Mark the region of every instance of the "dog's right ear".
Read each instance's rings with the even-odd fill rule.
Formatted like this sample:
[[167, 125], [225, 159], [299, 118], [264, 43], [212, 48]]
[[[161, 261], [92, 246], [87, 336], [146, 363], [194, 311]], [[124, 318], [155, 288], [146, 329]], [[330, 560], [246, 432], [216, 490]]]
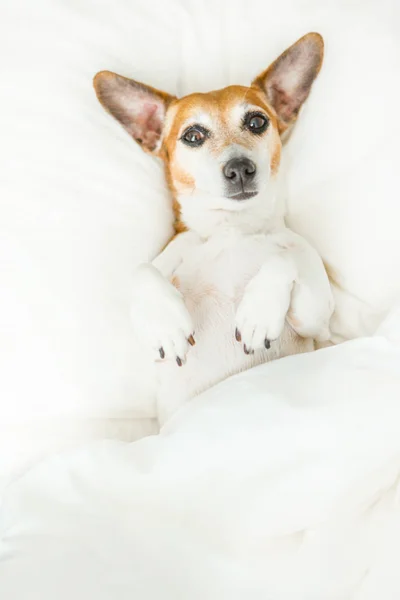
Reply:
[[100, 71], [94, 78], [93, 84], [98, 98], [107, 111], [115, 117], [135, 140], [148, 152], [157, 153], [160, 147], [160, 143], [166, 111], [169, 105], [174, 99], [174, 97], [143, 84], [108, 71]]
[[312, 32], [301, 38], [284, 52], [262, 73], [254, 80], [252, 85], [260, 89], [266, 94], [268, 101], [276, 112], [278, 119], [278, 126], [281, 134], [290, 128], [296, 120], [300, 109], [310, 93], [312, 85], [320, 70], [322, 64], [324, 51], [324, 41], [320, 34]]

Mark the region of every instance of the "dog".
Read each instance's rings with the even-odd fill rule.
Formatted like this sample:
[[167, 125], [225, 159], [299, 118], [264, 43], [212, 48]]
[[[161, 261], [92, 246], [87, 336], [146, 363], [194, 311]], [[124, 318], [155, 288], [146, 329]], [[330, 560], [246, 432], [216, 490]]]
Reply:
[[321, 257], [303, 238], [286, 228], [278, 191], [282, 141], [289, 134], [321, 68], [324, 50], [323, 38], [317, 33], [309, 33], [292, 45], [247, 87], [235, 85], [207, 93], [194, 93], [179, 99], [149, 86], [108, 71], [101, 71], [94, 77], [94, 87], [100, 102], [145, 151], [162, 159], [172, 199], [175, 218], [175, 235], [152, 263], [139, 265], [134, 274], [131, 316], [133, 329], [144, 347], [150, 350], [157, 365], [157, 401], [159, 422], [162, 426], [183, 403], [227, 377], [273, 359], [313, 350], [315, 342], [329, 339], [329, 324], [334, 307], [330, 284]]

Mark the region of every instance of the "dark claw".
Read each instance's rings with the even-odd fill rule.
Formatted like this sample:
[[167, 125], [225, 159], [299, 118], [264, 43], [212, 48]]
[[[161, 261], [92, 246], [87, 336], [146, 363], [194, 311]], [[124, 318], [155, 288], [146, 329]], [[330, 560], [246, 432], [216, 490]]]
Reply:
[[194, 346], [196, 342], [195, 341], [193, 335], [190, 335], [188, 339], [189, 344], [192, 346]]
[[176, 357], [176, 361], [179, 367], [181, 367], [183, 363], [182, 362], [181, 358], [180, 357]]
[[236, 327], [235, 333], [235, 337], [238, 342], [242, 341], [241, 340], [241, 335], [238, 329]]
[[250, 349], [247, 348], [246, 344], [244, 344], [244, 351], [246, 355], [254, 354], [254, 351]]
[[268, 350], [269, 348], [270, 350], [271, 345], [270, 340], [266, 338], [264, 341], [265, 348]]
[[165, 353], [163, 348], [161, 346], [159, 349], [159, 353], [162, 360], [163, 359], [165, 358]]

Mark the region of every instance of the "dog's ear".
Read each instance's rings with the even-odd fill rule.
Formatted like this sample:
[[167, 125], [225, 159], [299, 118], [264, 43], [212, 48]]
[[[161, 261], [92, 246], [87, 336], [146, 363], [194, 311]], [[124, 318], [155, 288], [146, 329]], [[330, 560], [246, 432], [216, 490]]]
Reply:
[[324, 44], [322, 36], [317, 33], [309, 33], [301, 38], [284, 52], [263, 72], [253, 81], [252, 85], [261, 89], [266, 95], [269, 103], [277, 113], [279, 130], [281, 134], [292, 125], [296, 119], [303, 102], [307, 99], [313, 82], [318, 74], [322, 64], [324, 51]]
[[164, 120], [168, 106], [174, 97], [143, 84], [108, 71], [100, 71], [94, 78], [93, 84], [98, 98], [101, 103], [124, 127], [128, 132], [142, 147], [147, 152], [156, 153], [159, 149]]

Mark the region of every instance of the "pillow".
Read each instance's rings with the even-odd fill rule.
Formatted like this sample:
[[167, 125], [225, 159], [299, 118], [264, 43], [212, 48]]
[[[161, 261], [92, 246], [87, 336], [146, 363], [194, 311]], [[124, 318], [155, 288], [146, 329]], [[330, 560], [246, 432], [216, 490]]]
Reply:
[[400, 386], [400, 308], [374, 337], [355, 340], [316, 352], [283, 358], [228, 379], [184, 406], [158, 435], [130, 444], [103, 441], [47, 460], [10, 486], [2, 504], [0, 534], [0, 592], [4, 598], [52, 600], [120, 599], [169, 600], [195, 598], [240, 600], [244, 598], [284, 600], [357, 600], [396, 599], [400, 597], [398, 570], [400, 512], [398, 490], [400, 470], [399, 404]]
[[[49, 435], [49, 448], [54, 448], [54, 430], [60, 445], [76, 437], [72, 425], [76, 419], [79, 436], [91, 436], [97, 420], [148, 418], [154, 417], [153, 372], [132, 337], [129, 322], [130, 277], [135, 265], [154, 256], [171, 235], [171, 211], [161, 166], [143, 153], [101, 108], [92, 89], [91, 77], [100, 69], [110, 69], [178, 94], [236, 83], [247, 83], [288, 45], [309, 30], [319, 30], [326, 38], [326, 63], [287, 149], [289, 224], [313, 242], [329, 265], [339, 286], [335, 332], [340, 340], [372, 330], [398, 293], [399, 240], [396, 215], [399, 186], [397, 167], [392, 160], [398, 125], [393, 105], [397, 100], [399, 37], [389, 0], [355, 5], [342, 2], [284, 0], [278, 4], [262, 0], [229, 2], [173, 0], [164, 3], [146, 0], [104, 2], [57, 0], [10, 2], [1, 8], [1, 46], [3, 58], [0, 101], [1, 136], [0, 273], [2, 288], [0, 301], [0, 437], [13, 436], [13, 447], [27, 439], [26, 454], [40, 433], [42, 453]], [[72, 424], [62, 432], [62, 418]], [[108, 434], [101, 424], [98, 435]]]

